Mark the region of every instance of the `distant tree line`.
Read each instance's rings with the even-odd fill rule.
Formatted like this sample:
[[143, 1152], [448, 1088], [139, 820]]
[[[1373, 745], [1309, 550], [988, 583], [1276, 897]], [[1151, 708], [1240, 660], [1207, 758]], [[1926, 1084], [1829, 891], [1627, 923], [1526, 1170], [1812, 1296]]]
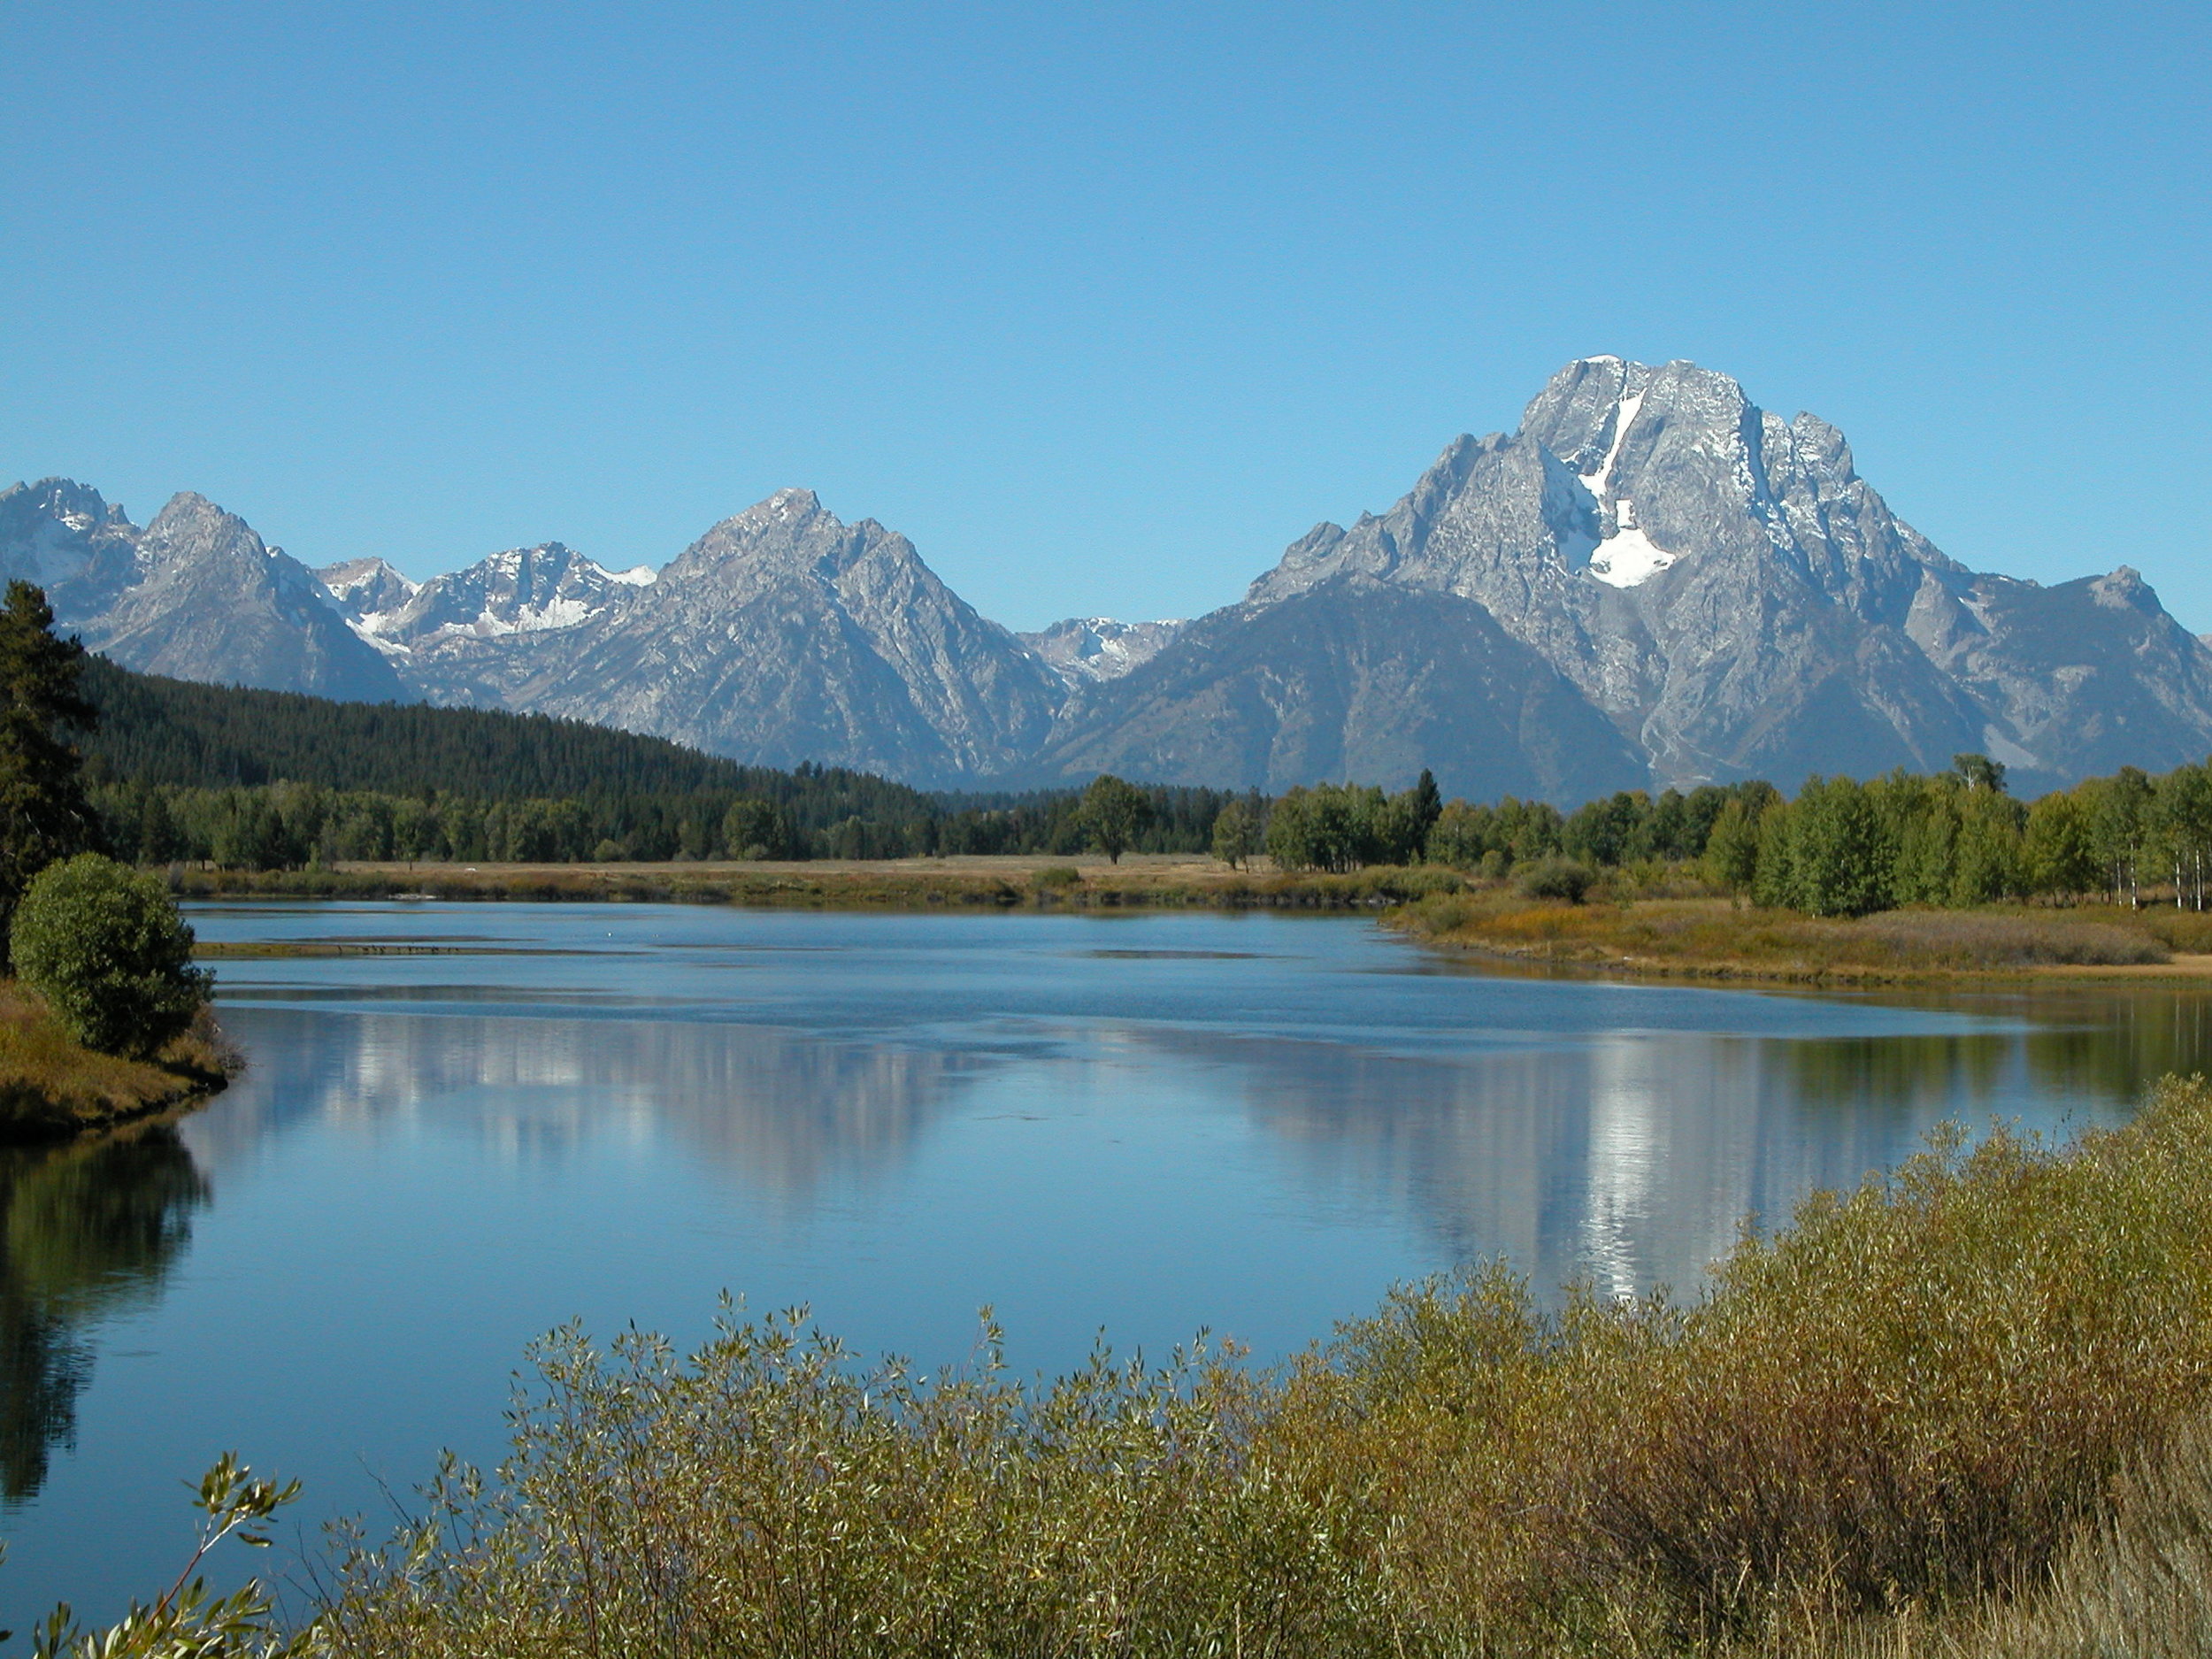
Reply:
[[[1964, 755], [1947, 774], [1809, 779], [1793, 800], [1763, 780], [1666, 792], [1620, 791], [1564, 814], [1546, 802], [1443, 803], [1431, 777], [1398, 794], [1352, 784], [1294, 787], [1280, 796], [1099, 780], [1085, 790], [933, 795], [864, 775], [821, 769], [730, 768], [751, 786], [488, 797], [434, 787], [403, 792], [286, 780], [214, 787], [107, 779], [87, 791], [99, 841], [119, 857], [150, 865], [185, 860], [244, 871], [369, 861], [549, 862], [905, 857], [961, 854], [1213, 853], [1235, 866], [1264, 854], [1282, 871], [1333, 872], [1423, 863], [1495, 879], [1564, 863], [1593, 873], [1644, 864], [1692, 866], [1717, 885], [1763, 904], [1821, 915], [1854, 915], [1901, 905], [1966, 906], [2000, 900], [2100, 893], [2131, 903], [2154, 886], [2174, 902], [2201, 908], [2212, 882], [2212, 768], [2189, 765], [2156, 779], [2131, 768], [2024, 804], [2006, 794], [2001, 764]], [[1554, 888], [1578, 894], [1586, 883], [1554, 877]]]
[[[165, 680], [88, 657], [81, 680], [97, 723], [81, 738], [89, 795], [108, 845], [138, 863], [199, 862], [241, 869], [288, 868], [345, 859], [555, 862], [743, 858], [882, 858], [963, 854], [1074, 855], [1095, 844], [1098, 815], [1078, 790], [933, 795], [864, 772], [804, 763], [788, 770], [742, 764], [668, 741], [566, 720], [493, 710], [339, 703], [314, 696]], [[1151, 786], [1116, 818], [1116, 844], [1140, 852], [1205, 852], [1225, 791]]]
[[[1086, 789], [933, 794], [866, 773], [803, 764], [787, 771], [739, 764], [667, 741], [541, 716], [415, 705], [372, 705], [140, 676], [94, 657], [82, 661], [84, 797], [51, 797], [93, 818], [89, 838], [142, 864], [188, 860], [250, 870], [359, 859], [545, 862], [902, 857], [971, 854], [1212, 853], [1238, 866], [1264, 854], [1284, 871], [1332, 872], [1423, 863], [1495, 878], [1571, 865], [1588, 874], [1646, 864], [1684, 866], [1755, 902], [1820, 915], [2097, 895], [2132, 905], [2154, 889], [2162, 901], [2202, 909], [2212, 880], [2212, 767], [2191, 765], [2155, 778], [2131, 767], [2024, 803], [2008, 795], [2001, 763], [1964, 754], [1943, 774], [1809, 778], [1793, 799], [1765, 781], [1606, 795], [1569, 813], [1536, 801], [1444, 802], [1429, 773], [1402, 793], [1349, 783], [1295, 787], [1279, 796], [1101, 779]], [[41, 828], [34, 794], [18, 811], [19, 870], [0, 872], [0, 905], [55, 849], [89, 841], [63, 821]], [[30, 754], [53, 723], [43, 707], [19, 737]], [[37, 651], [35, 608], [26, 611], [19, 654]]]
[[868, 859], [971, 854], [1073, 855], [1085, 851], [1204, 852], [1225, 793], [1200, 789], [1128, 786], [1130, 800], [1108, 826], [1075, 790], [1019, 796], [1010, 804], [946, 804], [918, 794], [879, 817], [855, 810], [823, 822], [823, 794], [806, 786], [835, 774], [772, 774], [796, 786], [776, 795], [707, 788], [677, 795], [595, 791], [580, 796], [491, 799], [434, 789], [399, 793], [284, 781], [212, 788], [111, 780], [88, 791], [105, 842], [119, 856], [150, 864], [191, 861], [238, 871], [299, 868], [345, 860], [533, 863], [750, 859]]
[[1342, 872], [1372, 864], [1427, 863], [1500, 878], [1526, 865], [1565, 858], [1605, 869], [1649, 861], [1678, 862], [1702, 859], [1711, 831], [1731, 805], [1749, 802], [1755, 812], [1777, 794], [1765, 783], [1700, 787], [1689, 793], [1625, 791], [1586, 803], [1570, 816], [1546, 803], [1506, 796], [1494, 803], [1441, 803], [1432, 777], [1426, 771], [1414, 787], [1392, 796], [1377, 787], [1326, 784], [1293, 789], [1270, 804], [1255, 800], [1244, 810], [1263, 815], [1263, 849], [1281, 869]]
[[2176, 906], [2203, 910], [2212, 867], [2212, 768], [2187, 764], [2156, 778], [2131, 766], [2024, 804], [2006, 793], [2002, 764], [1967, 753], [1946, 773], [1924, 777], [1899, 772], [1863, 783], [1844, 777], [1810, 779], [1791, 802], [1775, 795], [1715, 823], [1705, 863], [1715, 881], [1758, 902], [1820, 915], [1848, 916], [1908, 905], [1959, 907], [2032, 898], [2070, 900], [2095, 895], [2133, 906], [2154, 887]]
[[[1343, 871], [1371, 864], [1425, 862], [1496, 878], [1566, 862], [1591, 872], [1642, 864], [1691, 865], [1713, 883], [1760, 904], [1824, 916], [1853, 916], [1903, 906], [1961, 908], [2008, 901], [2103, 898], [2135, 906], [2154, 888], [2162, 902], [2202, 910], [2212, 886], [2212, 764], [2183, 766], [2158, 777], [2131, 767], [2024, 803], [2006, 792], [2006, 767], [1981, 754], [1960, 754], [1948, 772], [1927, 776], [1897, 771], [1869, 781], [1815, 775], [1790, 799], [1763, 780], [1659, 794], [1629, 790], [1590, 802], [1567, 816], [1543, 802], [1436, 803], [1431, 782], [1395, 795], [1349, 785], [1296, 789], [1266, 804], [1260, 845], [1285, 869]], [[1556, 890], [1578, 894], [1586, 883], [1553, 879]]]
[[[476, 802], [575, 802], [627, 834], [686, 803], [681, 817], [709, 799], [759, 798], [772, 803], [795, 828], [812, 831], [856, 818], [877, 825], [933, 817], [941, 810], [924, 792], [871, 774], [803, 763], [789, 770], [746, 765], [664, 740], [572, 721], [498, 710], [337, 702], [311, 695], [182, 681], [135, 673], [94, 656], [85, 660], [81, 688], [98, 722], [81, 741], [87, 782], [207, 791], [249, 789], [280, 782], [351, 794]], [[611, 803], [656, 803], [631, 818]]]

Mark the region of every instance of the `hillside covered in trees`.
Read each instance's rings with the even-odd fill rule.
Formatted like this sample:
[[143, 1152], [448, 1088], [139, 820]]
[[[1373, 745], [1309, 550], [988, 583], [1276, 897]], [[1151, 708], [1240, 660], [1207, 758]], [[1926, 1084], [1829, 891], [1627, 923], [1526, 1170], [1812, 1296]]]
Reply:
[[[804, 764], [789, 772], [741, 764], [669, 741], [572, 721], [489, 710], [357, 703], [143, 676], [93, 657], [82, 678], [99, 724], [81, 740], [90, 792], [117, 852], [144, 863], [196, 860], [235, 868], [275, 868], [345, 859], [449, 859], [493, 862], [908, 856], [950, 853], [1075, 853], [1087, 843], [1076, 792], [939, 797], [866, 773]], [[1138, 849], [1203, 851], [1223, 794], [1163, 787], [1148, 791], [1150, 811]]]

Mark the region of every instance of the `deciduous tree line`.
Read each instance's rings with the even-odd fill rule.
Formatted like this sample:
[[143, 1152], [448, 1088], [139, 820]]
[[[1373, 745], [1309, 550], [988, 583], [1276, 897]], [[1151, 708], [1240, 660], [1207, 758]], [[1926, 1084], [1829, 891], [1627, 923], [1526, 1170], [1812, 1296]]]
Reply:
[[[1755, 810], [1777, 793], [1764, 783], [1665, 791], [1655, 798], [1643, 791], [1625, 791], [1589, 802], [1568, 816], [1547, 803], [1507, 796], [1494, 803], [1441, 803], [1432, 777], [1425, 772], [1414, 787], [1392, 796], [1375, 787], [1333, 784], [1293, 789], [1271, 804], [1255, 800], [1247, 809], [1263, 826], [1249, 851], [1264, 849], [1281, 869], [1342, 872], [1371, 864], [1425, 862], [1497, 877], [1542, 861], [1567, 858], [1603, 869], [1651, 860], [1675, 862], [1701, 858], [1713, 827], [1731, 804], [1751, 801]], [[1217, 843], [1217, 853], [1232, 862], [1231, 847]]]
[[1793, 799], [1763, 780], [1659, 794], [1626, 790], [1585, 804], [1570, 816], [1542, 802], [1437, 803], [1432, 780], [1393, 796], [1377, 788], [1336, 784], [1294, 789], [1274, 802], [1233, 802], [1217, 820], [1215, 851], [1232, 864], [1263, 849], [1285, 870], [1345, 871], [1368, 864], [1425, 862], [1498, 878], [1546, 862], [1571, 860], [1597, 871], [1640, 864], [1694, 864], [1713, 882], [1763, 905], [1840, 917], [1903, 906], [1965, 907], [2009, 900], [2103, 897], [2130, 905], [2155, 901], [2202, 910], [2212, 885], [2212, 764], [2185, 765], [2158, 777], [2131, 767], [2025, 803], [2006, 793], [2004, 765], [1978, 754], [1961, 754], [1948, 772], [1927, 776], [1898, 771], [1863, 783], [1845, 776], [1809, 778]]
[[2177, 906], [2203, 909], [2212, 863], [2212, 768], [2187, 764], [2156, 778], [2131, 766], [2023, 804], [2004, 791], [2004, 767], [1977, 755], [1961, 755], [1950, 772], [1924, 777], [1899, 772], [1863, 783], [1844, 777], [1810, 779], [1793, 800], [1745, 804], [1714, 826], [1705, 862], [1713, 879], [1760, 902], [1822, 915], [1855, 915], [1905, 905], [1957, 907], [2038, 897], [2067, 900], [2095, 895], [2137, 906], [2150, 893]]

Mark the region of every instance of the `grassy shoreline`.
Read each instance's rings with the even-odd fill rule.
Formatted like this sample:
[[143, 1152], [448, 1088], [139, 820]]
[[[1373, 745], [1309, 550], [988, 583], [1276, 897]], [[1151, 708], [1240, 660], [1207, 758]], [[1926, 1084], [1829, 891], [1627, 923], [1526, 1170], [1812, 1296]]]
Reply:
[[1236, 871], [1198, 855], [1129, 855], [1117, 865], [1099, 857], [965, 856], [872, 861], [492, 864], [342, 863], [327, 868], [278, 872], [208, 871], [187, 866], [173, 870], [172, 888], [186, 900], [234, 897], [617, 902], [661, 902], [824, 910], [1141, 909], [1144, 908], [1372, 910], [1464, 887], [1463, 878], [1442, 869], [1381, 867], [1343, 875]]
[[131, 1060], [88, 1049], [63, 1029], [35, 993], [12, 979], [0, 979], [0, 1144], [51, 1142], [188, 1110], [224, 1088], [239, 1064], [208, 1015], [150, 1061]]
[[2212, 915], [2162, 909], [1988, 907], [1977, 910], [1895, 910], [1848, 920], [1740, 907], [1719, 897], [1657, 897], [1579, 904], [1530, 899], [1496, 887], [1426, 896], [1394, 910], [1384, 922], [1418, 942], [1447, 953], [1541, 969], [1647, 978], [1796, 984], [1867, 985], [1970, 979], [2201, 979], [2212, 976]]
[[[458, 864], [352, 864], [284, 872], [173, 869], [172, 887], [182, 899], [416, 899], [465, 902], [685, 902], [778, 909], [926, 911], [1203, 910], [1381, 912], [1384, 924], [1445, 955], [1530, 971], [1747, 983], [1861, 985], [1971, 979], [2155, 978], [2185, 981], [2212, 978], [2212, 916], [2164, 906], [1991, 907], [1975, 910], [1892, 911], [1848, 921], [1749, 908], [1694, 891], [1609, 895], [1601, 889], [1586, 904], [1525, 898], [1509, 885], [1434, 866], [1374, 867], [1344, 875], [1232, 869], [1198, 855], [1131, 855], [1116, 865], [1098, 857], [989, 856], [795, 863]], [[206, 952], [207, 956], [265, 954], [242, 946]], [[319, 954], [357, 954], [339, 942]]]

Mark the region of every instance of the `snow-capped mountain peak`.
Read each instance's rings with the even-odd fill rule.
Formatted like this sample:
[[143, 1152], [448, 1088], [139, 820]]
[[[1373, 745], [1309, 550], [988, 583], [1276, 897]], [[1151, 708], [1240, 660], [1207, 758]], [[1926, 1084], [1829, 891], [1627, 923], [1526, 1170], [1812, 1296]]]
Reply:
[[434, 640], [458, 634], [484, 639], [573, 628], [604, 614], [655, 578], [643, 568], [616, 573], [558, 541], [496, 552], [465, 569], [413, 585], [381, 560], [354, 561], [318, 572], [357, 633], [386, 654], [413, 654]]
[[1120, 678], [1158, 654], [1184, 629], [1187, 621], [1178, 618], [1131, 623], [1094, 617], [1064, 619], [1038, 632], [1018, 634], [1016, 637], [1072, 687]]

